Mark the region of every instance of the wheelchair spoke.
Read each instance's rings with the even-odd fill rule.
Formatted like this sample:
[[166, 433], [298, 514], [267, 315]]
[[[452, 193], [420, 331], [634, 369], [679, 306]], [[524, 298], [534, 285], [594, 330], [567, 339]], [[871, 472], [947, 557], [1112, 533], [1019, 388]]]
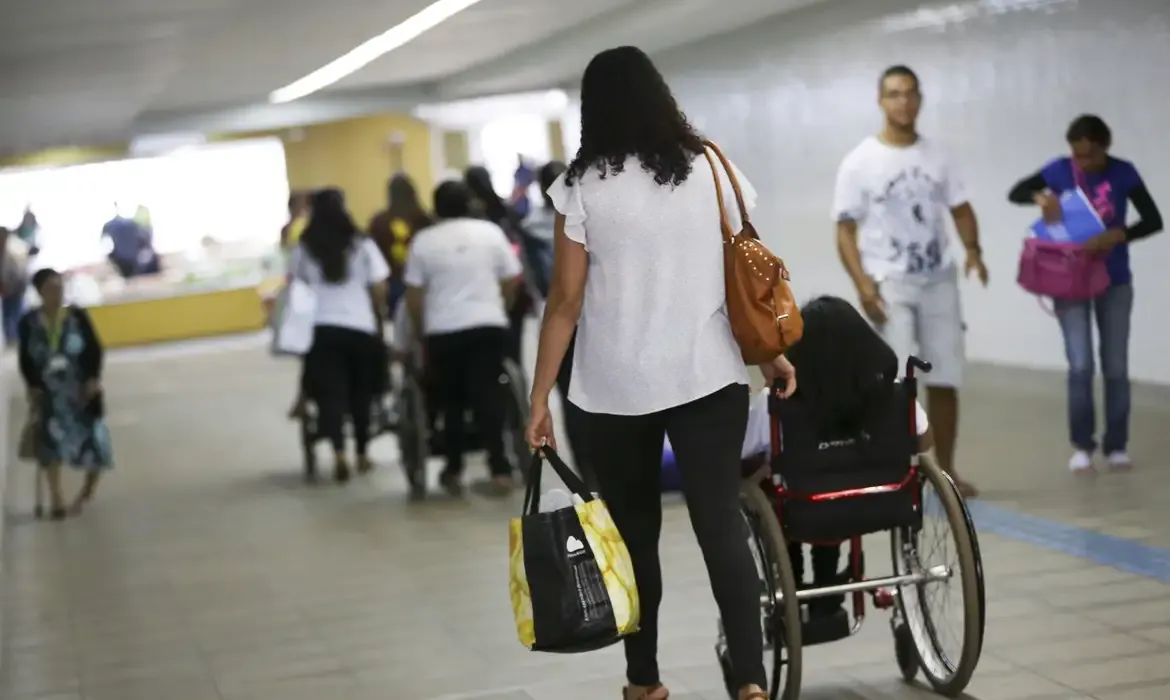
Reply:
[[918, 538], [917, 549], [918, 566], [924, 571], [941, 566], [950, 571], [952, 576], [947, 580], [924, 583], [918, 586], [928, 631], [934, 639], [943, 662], [948, 669], [955, 669], [963, 649], [964, 639], [964, 615], [962, 586], [956, 575], [962, 568], [954, 543], [954, 537], [941, 501], [935, 491], [931, 489], [923, 493], [923, 526]]
[[[914, 649], [898, 658], [907, 679], [913, 675], [916, 666], [905, 666], [905, 655], [916, 651], [918, 664], [934, 688], [942, 694], [953, 697], [965, 688], [978, 662], [983, 640], [983, 583], [976, 536], [960, 494], [951, 481], [934, 463], [923, 464], [919, 525], [893, 531], [893, 551], [896, 574], [921, 577], [917, 583], [899, 586], [898, 606], [904, 626], [895, 628], [895, 637]], [[899, 629], [909, 632], [907, 637], [899, 637]]]

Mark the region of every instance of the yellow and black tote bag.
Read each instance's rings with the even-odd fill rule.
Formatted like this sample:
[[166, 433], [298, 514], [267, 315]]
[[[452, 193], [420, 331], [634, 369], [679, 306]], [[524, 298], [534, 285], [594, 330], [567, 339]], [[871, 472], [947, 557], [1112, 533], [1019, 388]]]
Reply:
[[[519, 640], [529, 650], [560, 653], [586, 652], [607, 646], [638, 630], [640, 612], [638, 594], [629, 553], [603, 501], [592, 494], [552, 449], [544, 446], [533, 455], [522, 516], [510, 522], [510, 591]], [[546, 459], [572, 494], [572, 506], [548, 512], [539, 512], [541, 472]]]

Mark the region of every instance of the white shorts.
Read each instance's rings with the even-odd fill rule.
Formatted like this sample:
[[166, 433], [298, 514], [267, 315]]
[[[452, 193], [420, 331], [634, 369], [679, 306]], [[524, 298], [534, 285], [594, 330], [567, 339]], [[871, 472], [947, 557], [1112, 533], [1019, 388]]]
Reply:
[[910, 354], [933, 363], [933, 371], [923, 376], [921, 382], [927, 386], [959, 388], [962, 384], [965, 361], [965, 324], [962, 317], [957, 269], [953, 268], [926, 282], [889, 279], [881, 282], [879, 288], [886, 307], [887, 321], [876, 328], [897, 354], [903, 370]]

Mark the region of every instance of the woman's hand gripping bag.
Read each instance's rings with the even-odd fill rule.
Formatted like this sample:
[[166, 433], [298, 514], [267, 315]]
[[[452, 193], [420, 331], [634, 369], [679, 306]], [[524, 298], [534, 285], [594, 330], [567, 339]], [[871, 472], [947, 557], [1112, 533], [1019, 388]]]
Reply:
[[[638, 594], [629, 553], [603, 501], [594, 496], [551, 448], [545, 447], [534, 454], [522, 515], [510, 522], [509, 544], [510, 564], [510, 593], [519, 639], [529, 650], [559, 653], [585, 652], [609, 646], [638, 630], [640, 611]], [[547, 512], [539, 512], [541, 473], [545, 459], [572, 493], [572, 505]]]

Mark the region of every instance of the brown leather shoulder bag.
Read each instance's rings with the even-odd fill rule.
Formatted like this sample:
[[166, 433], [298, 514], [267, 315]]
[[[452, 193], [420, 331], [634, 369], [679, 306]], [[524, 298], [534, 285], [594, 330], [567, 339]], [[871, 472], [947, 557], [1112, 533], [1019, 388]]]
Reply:
[[[735, 171], [715, 143], [705, 142], [704, 152], [713, 173], [720, 214], [720, 226], [724, 243], [724, 268], [727, 310], [733, 334], [740, 347], [745, 364], [760, 364], [772, 361], [798, 342], [803, 332], [803, 321], [789, 285], [789, 273], [782, 259], [771, 252], [764, 246], [749, 217]], [[742, 230], [737, 234], [731, 230], [719, 175], [720, 166], [726, 173], [734, 191], [742, 222]], [[711, 153], [719, 159], [718, 166]]]

